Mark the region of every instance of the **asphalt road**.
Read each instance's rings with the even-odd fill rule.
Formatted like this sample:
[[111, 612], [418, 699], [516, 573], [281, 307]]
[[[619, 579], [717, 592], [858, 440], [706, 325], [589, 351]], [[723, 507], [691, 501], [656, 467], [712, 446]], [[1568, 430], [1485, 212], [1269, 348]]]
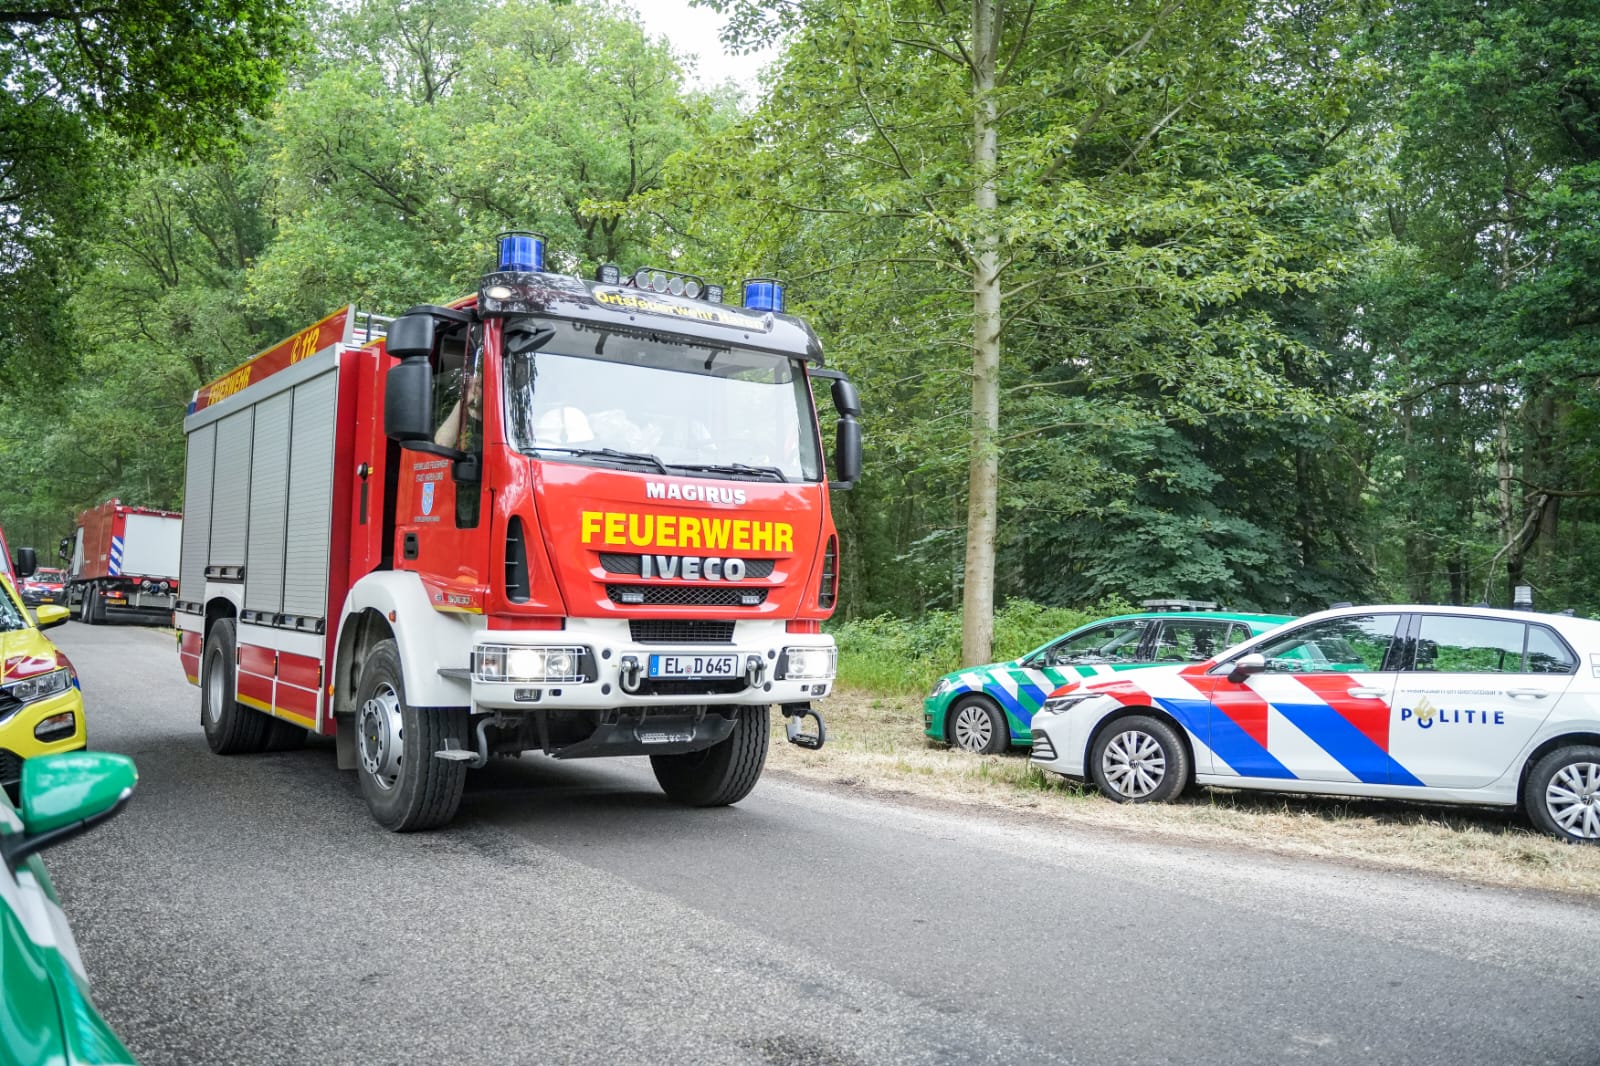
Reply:
[[1354, 869], [885, 804], [767, 779], [737, 808], [690, 812], [667, 803], [641, 759], [564, 764], [533, 754], [474, 775], [456, 824], [436, 834], [388, 835], [369, 820], [353, 774], [336, 771], [331, 744], [285, 754], [216, 758], [203, 743], [196, 690], [182, 679], [172, 638], [156, 630], [68, 625], [51, 632], [82, 674], [93, 747], [134, 755], [142, 782], [124, 815], [46, 856], [85, 955], [99, 1007], [143, 1063], [743, 1064], [849, 1066], [885, 1063], [1349, 1063], [1600, 1064], [1600, 905]]

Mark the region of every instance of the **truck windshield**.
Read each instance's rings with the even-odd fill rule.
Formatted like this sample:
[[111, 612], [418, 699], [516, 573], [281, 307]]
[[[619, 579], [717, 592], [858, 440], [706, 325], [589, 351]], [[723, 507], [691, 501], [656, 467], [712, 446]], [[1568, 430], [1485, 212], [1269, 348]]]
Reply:
[[504, 334], [507, 437], [524, 454], [703, 476], [755, 480], [818, 481], [822, 475], [810, 390], [797, 360], [736, 347], [706, 344], [646, 331], [623, 331], [525, 317], [508, 319]]

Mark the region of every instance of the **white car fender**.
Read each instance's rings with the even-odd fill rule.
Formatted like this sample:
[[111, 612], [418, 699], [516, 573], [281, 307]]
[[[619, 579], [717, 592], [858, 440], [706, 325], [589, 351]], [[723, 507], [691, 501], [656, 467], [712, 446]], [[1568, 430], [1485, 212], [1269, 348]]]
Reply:
[[340, 639], [336, 647], [344, 648], [344, 628], [351, 618], [371, 609], [389, 620], [398, 646], [408, 702], [416, 706], [471, 706], [470, 680], [442, 675], [440, 669], [469, 670], [475, 633], [487, 625], [481, 614], [444, 612], [434, 609], [418, 574], [408, 571], [377, 571], [364, 576], [356, 582], [346, 600], [340, 620]]

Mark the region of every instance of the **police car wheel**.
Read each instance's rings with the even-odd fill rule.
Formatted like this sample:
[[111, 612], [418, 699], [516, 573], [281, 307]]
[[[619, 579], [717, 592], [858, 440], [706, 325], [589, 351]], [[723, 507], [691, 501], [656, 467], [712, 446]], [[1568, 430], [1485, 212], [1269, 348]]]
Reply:
[[1523, 790], [1524, 808], [1535, 827], [1558, 838], [1575, 843], [1600, 844], [1600, 747], [1584, 745], [1562, 748], [1545, 755], [1531, 769]]
[[461, 801], [467, 769], [463, 761], [437, 759], [434, 753], [445, 748], [447, 740], [454, 740], [456, 748], [469, 747], [470, 721], [467, 708], [417, 708], [406, 701], [403, 670], [395, 640], [378, 642], [363, 664], [356, 694], [357, 773], [363, 795], [375, 820], [390, 831], [403, 832], [436, 828], [452, 821]]
[[201, 674], [201, 719], [208, 745], [214, 753], [221, 755], [257, 753], [263, 749], [270, 721], [265, 715], [237, 702], [234, 697], [236, 685], [235, 624], [232, 619], [222, 618], [213, 623], [202, 653]]
[[949, 731], [951, 742], [959, 749], [980, 754], [994, 754], [1006, 751], [1010, 745], [1010, 730], [1006, 714], [986, 698], [971, 696], [958, 701], [949, 711], [950, 719]]
[[1187, 749], [1172, 728], [1160, 720], [1144, 716], [1133, 716], [1115, 720], [1101, 730], [1092, 744], [1090, 766], [1095, 784], [1102, 794], [1116, 802], [1165, 802], [1174, 799], [1187, 786], [1190, 772]]

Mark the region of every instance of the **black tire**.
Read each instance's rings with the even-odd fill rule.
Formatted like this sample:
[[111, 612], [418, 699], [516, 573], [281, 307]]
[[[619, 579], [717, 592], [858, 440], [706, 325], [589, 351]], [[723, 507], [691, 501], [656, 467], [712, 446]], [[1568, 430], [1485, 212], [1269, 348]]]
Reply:
[[82, 613], [82, 621], [89, 625], [100, 624], [98, 588], [90, 585], [85, 591], [84, 595]]
[[1531, 822], [1541, 831], [1571, 843], [1600, 844], [1600, 748], [1592, 745], [1574, 745], [1555, 750], [1540, 758], [1530, 770], [1523, 789], [1523, 806]]
[[1118, 803], [1143, 803], [1166, 802], [1176, 798], [1188, 785], [1192, 773], [1187, 746], [1167, 723], [1152, 717], [1137, 715], [1114, 720], [1102, 728], [1091, 747], [1090, 771], [1099, 792]]
[[973, 695], [965, 697], [955, 702], [949, 709], [947, 731], [951, 744], [958, 749], [978, 754], [995, 754], [1007, 751], [1011, 745], [1010, 725], [1006, 714], [988, 698]]
[[234, 698], [236, 673], [235, 624], [232, 619], [224, 618], [214, 622], [203, 647], [201, 666], [201, 721], [208, 744], [213, 752], [220, 755], [259, 753], [264, 747], [270, 719], [260, 712], [241, 704]]
[[711, 747], [691, 753], [651, 756], [651, 765], [658, 782], [669, 798], [688, 806], [703, 807], [731, 805], [746, 797], [761, 777], [768, 749], [770, 732], [769, 708], [764, 705], [741, 707], [730, 736]]
[[362, 792], [377, 823], [394, 832], [406, 832], [436, 828], [451, 821], [459, 806], [468, 769], [463, 761], [437, 759], [434, 753], [446, 747], [445, 740], [454, 740], [457, 747], [470, 749], [470, 717], [467, 708], [416, 708], [406, 700], [403, 673], [396, 643], [391, 639], [378, 643], [365, 659], [356, 693], [357, 772]]
[[278, 752], [299, 750], [305, 746], [309, 732], [304, 728], [281, 718], [271, 718], [268, 722], [263, 751]]

